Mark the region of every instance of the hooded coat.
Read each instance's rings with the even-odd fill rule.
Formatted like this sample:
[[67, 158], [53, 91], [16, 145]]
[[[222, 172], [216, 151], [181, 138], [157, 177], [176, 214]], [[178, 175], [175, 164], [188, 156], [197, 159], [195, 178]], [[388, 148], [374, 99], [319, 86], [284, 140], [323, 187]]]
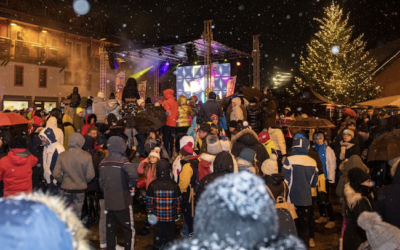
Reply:
[[53, 171], [53, 177], [60, 183], [63, 190], [70, 191], [83, 191], [87, 189], [87, 185], [95, 176], [92, 158], [91, 154], [86, 151], [81, 150], [85, 143], [85, 139], [81, 134], [77, 133], [73, 133], [70, 137], [69, 142], [69, 149], [59, 155], [56, 165]]
[[286, 155], [287, 153], [286, 143], [285, 140], [282, 130], [278, 128], [272, 128], [272, 127], [268, 129], [268, 132], [272, 141], [275, 143], [276, 149], [277, 151], [281, 151], [282, 155]]
[[126, 85], [123, 90], [122, 97], [122, 102], [126, 102], [126, 98], [131, 99], [140, 99], [140, 97], [138, 89], [136, 80], [133, 78], [129, 78], [126, 83]]
[[5, 197], [17, 194], [23, 192], [28, 193], [32, 192], [32, 168], [36, 166], [38, 159], [30, 153], [27, 149], [14, 148], [9, 151], [7, 156], [0, 159], [0, 181], [4, 181], [4, 195]]
[[177, 125], [177, 121], [179, 116], [178, 107], [178, 103], [175, 101], [174, 96], [174, 90], [170, 89], [167, 89], [163, 91], [164, 97], [165, 97], [164, 106], [163, 106], [166, 111], [169, 112], [165, 125], [172, 127], [176, 127]]
[[69, 97], [66, 99], [70, 99], [71, 100], [70, 105], [70, 107], [75, 108], [76, 108], [80, 105], [81, 99], [80, 94], [78, 92], [78, 87], [74, 87], [73, 90], [73, 91]]
[[196, 193], [196, 200], [199, 200], [201, 195], [204, 191], [206, 187], [216, 179], [221, 176], [234, 172], [234, 163], [231, 154], [228, 152], [224, 151], [216, 155], [213, 163], [214, 167], [214, 172], [211, 173], [207, 175], [201, 180]]
[[244, 116], [243, 112], [241, 108], [241, 102], [240, 98], [237, 97], [232, 99], [232, 103], [236, 104], [235, 105], [232, 109], [230, 115], [230, 121], [240, 121], [238, 120], [244, 121]]
[[46, 138], [49, 143], [48, 145], [44, 146], [43, 153], [43, 163], [44, 177], [46, 181], [48, 184], [52, 182], [53, 178], [52, 173], [56, 164], [58, 158], [61, 153], [65, 151], [64, 147], [58, 142], [57, 141], [54, 134], [52, 129], [50, 128], [46, 128], [48, 129], [44, 129], [39, 133], [39, 137], [43, 137]]
[[[90, 127], [94, 127], [96, 126], [97, 116], [94, 114], [89, 114], [91, 115], [87, 115], [85, 119], [85, 124], [82, 128], [81, 131], [81, 135], [84, 136], [88, 134], [88, 131]], [[92, 118], [94, 118], [94, 123], [91, 123]]]
[[64, 140], [64, 136], [63, 132], [59, 127], [58, 129], [57, 122], [57, 118], [53, 117], [50, 117], [47, 121], [45, 129], [46, 128], [50, 128], [52, 129], [55, 136], [55, 139], [61, 144], [63, 144]]
[[286, 182], [289, 188], [289, 197], [288, 201], [292, 203], [296, 206], [312, 206], [312, 201], [311, 188], [316, 187], [318, 180], [318, 172], [317, 164], [315, 160], [308, 156], [310, 146], [310, 142], [303, 136], [296, 138], [295, 136], [292, 149], [292, 155], [287, 158], [286, 159], [283, 166], [282, 171], [284, 173]]
[[245, 129], [238, 133], [232, 140], [232, 147], [231, 152], [235, 157], [239, 157], [240, 154], [243, 149], [248, 148], [252, 149], [252, 150], [256, 151], [257, 157], [256, 155], [257, 165], [261, 170], [261, 166], [264, 161], [269, 158], [268, 152], [267, 151], [265, 147], [260, 143], [258, 139], [258, 135], [253, 131], [249, 129]]
[[77, 114], [75, 114], [73, 118], [73, 124], [75, 129], [77, 133], [81, 133], [82, 127], [83, 127], [85, 123], [83, 119]]
[[171, 250], [180, 250], [211, 249], [216, 250], [229, 249], [233, 250], [246, 249], [263, 249], [267, 250], [271, 249], [302, 250], [306, 249], [299, 239], [293, 236], [284, 236], [279, 233], [279, 224], [274, 202], [265, 187], [262, 179], [252, 174], [246, 172], [242, 172], [237, 174], [227, 174], [217, 179], [207, 186], [200, 199], [196, 207], [196, 215], [194, 218], [194, 230], [195, 234], [194, 238], [183, 240], [170, 247]]
[[103, 98], [99, 97], [95, 97], [93, 103], [93, 113], [96, 114], [97, 118], [97, 123], [104, 123], [105, 120], [110, 112], [114, 110], [119, 106], [115, 104], [110, 106]]
[[180, 95], [178, 99], [178, 110], [179, 116], [176, 125], [176, 127], [190, 127], [191, 125], [189, 118], [189, 115], [194, 116], [194, 113], [192, 109], [187, 104], [187, 99], [184, 95]]
[[136, 186], [138, 173], [136, 168], [131, 164], [125, 155], [126, 147], [127, 147], [125, 142], [121, 137], [113, 136], [107, 141], [107, 146], [109, 155], [101, 161], [99, 168], [99, 184], [104, 193], [105, 205], [106, 210], [118, 211], [126, 209], [133, 201], [130, 190]]
[[153, 180], [147, 189], [146, 194], [146, 208], [148, 214], [152, 214], [157, 216], [158, 221], [163, 222], [174, 222], [181, 214], [181, 205], [182, 199], [180, 189], [177, 183], [171, 178], [169, 166], [168, 162], [164, 160], [157, 161], [156, 178], [154, 181]]
[[259, 123], [261, 116], [261, 109], [257, 102], [253, 103], [252, 101], [247, 107], [247, 120], [253, 131], [254, 130], [257, 134], [261, 131]]
[[400, 228], [400, 215], [399, 211], [400, 205], [400, 168], [396, 168], [398, 169], [395, 171], [392, 184], [385, 186], [378, 190], [378, 196], [376, 210], [381, 216], [382, 220], [399, 228]]
[[345, 186], [348, 182], [348, 172], [353, 168], [358, 168], [362, 169], [365, 173], [369, 173], [369, 169], [363, 162], [359, 155], [353, 155], [348, 159], [344, 160], [339, 166], [339, 169], [341, 173], [336, 190], [336, 194], [340, 197], [345, 197], [344, 192]]
[[75, 133], [75, 129], [73, 125], [73, 121], [71, 117], [67, 114], [64, 114], [63, 118], [62, 122], [63, 121], [65, 137], [64, 141], [62, 142], [65, 149], [66, 150], [68, 150], [69, 140], [70, 135], [74, 133]]
[[269, 100], [266, 104], [264, 101], [262, 106], [263, 112], [263, 123], [262, 121], [263, 128], [267, 128], [268, 129], [272, 127], [273, 129], [276, 125], [277, 106], [274, 100]]

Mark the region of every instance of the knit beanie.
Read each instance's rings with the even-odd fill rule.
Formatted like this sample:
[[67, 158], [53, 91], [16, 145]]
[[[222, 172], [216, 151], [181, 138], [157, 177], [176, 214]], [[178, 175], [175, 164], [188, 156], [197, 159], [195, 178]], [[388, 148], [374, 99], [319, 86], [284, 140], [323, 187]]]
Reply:
[[363, 123], [362, 123], [357, 127], [359, 128], [357, 128], [359, 132], [363, 132], [368, 133], [369, 131], [368, 132], [368, 128], [367, 124]]
[[180, 150], [180, 154], [185, 157], [185, 156], [192, 155], [193, 155], [193, 144], [192, 142], [188, 142], [187, 144], [183, 146]]
[[359, 186], [360, 185], [366, 181], [370, 179], [370, 178], [369, 174], [365, 173], [362, 169], [356, 167], [356, 168], [351, 169], [348, 173], [349, 180], [351, 184]]
[[262, 163], [261, 170], [264, 173], [262, 174], [269, 175], [276, 174], [278, 173], [278, 169], [277, 156], [276, 154], [271, 154], [269, 159], [266, 160]]
[[342, 134], [347, 134], [351, 135], [352, 138], [354, 138], [354, 132], [352, 130], [346, 129], [344, 130], [343, 130]]
[[157, 158], [160, 159], [160, 151], [161, 151], [159, 147], [155, 147], [151, 152], [149, 155], [150, 156], [148, 157], [153, 156]]
[[104, 93], [102, 92], [98, 92], [97, 97], [99, 97], [103, 99], [104, 99]]
[[221, 152], [222, 152], [222, 147], [218, 138], [218, 136], [214, 135], [208, 135], [206, 140], [207, 146], [207, 153], [210, 154], [215, 155]]
[[313, 134], [313, 140], [321, 139], [324, 140], [324, 134], [321, 132], [317, 132]]
[[80, 114], [78, 113], [83, 112], [83, 108], [79, 107], [77, 107], [76, 110], [76, 114]]
[[9, 144], [9, 146], [12, 150], [14, 148], [23, 149], [27, 148], [27, 143], [25, 138], [21, 135], [15, 135], [11, 140]]
[[278, 219], [275, 207], [275, 203], [270, 196], [262, 179], [245, 171], [235, 174], [227, 174], [210, 183], [202, 194], [196, 207], [196, 215], [194, 223], [194, 229], [196, 233], [196, 238], [200, 241], [206, 241], [213, 240], [212, 237], [219, 239], [229, 239], [231, 245], [235, 245], [239, 249], [255, 249], [259, 243], [269, 241], [278, 235]]
[[270, 140], [270, 136], [268, 132], [262, 132], [258, 134], [258, 136], [259, 142], [263, 144]]
[[180, 142], [180, 149], [181, 149], [190, 142], [193, 144], [191, 145], [194, 145], [194, 141], [193, 137], [189, 136], [184, 136], [180, 139], [179, 144]]
[[231, 150], [232, 146], [231, 142], [226, 136], [226, 140], [225, 138], [221, 140], [220, 139], [221, 148], [222, 146], [222, 151], [229, 152]]
[[256, 151], [252, 150], [254, 149], [247, 148], [245, 148], [240, 152], [239, 157], [251, 163], [252, 164], [254, 164], [254, 158], [256, 154]]
[[247, 121], [244, 121], [242, 125], [242, 129], [251, 129]]
[[388, 223], [382, 221], [382, 218], [375, 212], [363, 212], [358, 218], [357, 222], [360, 227], [365, 230], [367, 235], [368, 241], [370, 245], [373, 250], [394, 250], [400, 248], [400, 229]]

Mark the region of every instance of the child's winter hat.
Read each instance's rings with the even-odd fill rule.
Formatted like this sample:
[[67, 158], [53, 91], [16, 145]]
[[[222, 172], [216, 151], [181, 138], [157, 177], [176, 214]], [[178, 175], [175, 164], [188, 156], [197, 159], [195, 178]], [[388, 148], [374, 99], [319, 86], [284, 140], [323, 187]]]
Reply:
[[343, 134], [347, 134], [351, 136], [353, 139], [354, 137], [354, 132], [352, 130], [347, 129], [343, 130], [342, 134], [343, 132]]
[[248, 123], [247, 121], [244, 121], [242, 125], [242, 129], [251, 129], [251, 128]]
[[259, 142], [263, 144], [270, 140], [270, 136], [268, 132], [262, 132], [258, 134], [258, 136]]
[[214, 135], [208, 135], [206, 140], [207, 146], [207, 153], [214, 155], [218, 154], [218, 153], [222, 152], [222, 147], [218, 138], [218, 136]]
[[83, 108], [79, 107], [77, 107], [76, 110], [76, 114], [80, 114], [78, 113], [83, 112]]
[[211, 119], [211, 120], [218, 119], [218, 116], [216, 114], [212, 114]]
[[277, 174], [278, 172], [278, 167], [277, 158], [276, 154], [271, 154], [269, 159], [266, 160], [262, 163], [261, 170], [264, 173], [262, 174], [268, 175]]
[[232, 146], [231, 141], [230, 142], [229, 138], [225, 137], [225, 138], [220, 140], [221, 148], [222, 146], [222, 151], [229, 152], [231, 150]]
[[180, 153], [183, 156], [193, 155], [193, 144], [190, 140], [188, 143], [181, 148]]
[[382, 218], [375, 212], [362, 212], [357, 221], [359, 226], [365, 230], [367, 235], [368, 241], [372, 249], [377, 250], [394, 250], [400, 248], [400, 229], [388, 223], [382, 221]]
[[193, 144], [191, 145], [194, 145], [194, 141], [193, 137], [189, 136], [184, 136], [180, 139], [179, 144], [180, 142], [180, 149], [181, 149], [190, 142]]
[[240, 152], [239, 157], [251, 163], [252, 164], [254, 164], [254, 158], [256, 154], [256, 151], [252, 150], [254, 149], [247, 148], [245, 148]]
[[155, 147], [151, 152], [149, 155], [150, 156], [148, 157], [153, 156], [157, 158], [160, 159], [160, 151], [161, 151], [159, 147]]

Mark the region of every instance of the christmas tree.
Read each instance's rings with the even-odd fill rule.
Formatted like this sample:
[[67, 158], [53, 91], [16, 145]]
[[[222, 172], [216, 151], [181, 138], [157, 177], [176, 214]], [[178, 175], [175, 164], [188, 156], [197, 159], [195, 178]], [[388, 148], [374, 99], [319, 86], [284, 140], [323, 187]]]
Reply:
[[300, 67], [301, 77], [297, 77], [291, 93], [298, 92], [307, 86], [311, 87], [318, 93], [334, 101], [350, 104], [367, 100], [376, 97], [380, 90], [380, 86], [374, 86], [370, 81], [371, 72], [376, 68], [376, 61], [369, 56], [365, 49], [366, 44], [363, 40], [363, 34], [352, 40], [352, 27], [348, 25], [349, 15], [344, 19], [342, 9], [333, 3], [330, 7], [325, 8], [326, 18], [316, 20], [320, 23], [320, 29], [315, 35], [307, 46], [307, 50], [308, 54], [307, 58], [301, 57], [301, 65]]

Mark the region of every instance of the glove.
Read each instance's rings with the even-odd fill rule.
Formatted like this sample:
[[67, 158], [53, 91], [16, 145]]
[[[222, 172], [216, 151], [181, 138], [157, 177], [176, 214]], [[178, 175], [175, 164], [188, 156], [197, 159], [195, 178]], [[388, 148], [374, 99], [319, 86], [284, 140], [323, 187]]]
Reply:
[[368, 151], [368, 149], [365, 149], [362, 154], [361, 157], [364, 161], [367, 157]]
[[178, 215], [176, 220], [174, 221], [176, 222], [180, 220], [180, 215]]

